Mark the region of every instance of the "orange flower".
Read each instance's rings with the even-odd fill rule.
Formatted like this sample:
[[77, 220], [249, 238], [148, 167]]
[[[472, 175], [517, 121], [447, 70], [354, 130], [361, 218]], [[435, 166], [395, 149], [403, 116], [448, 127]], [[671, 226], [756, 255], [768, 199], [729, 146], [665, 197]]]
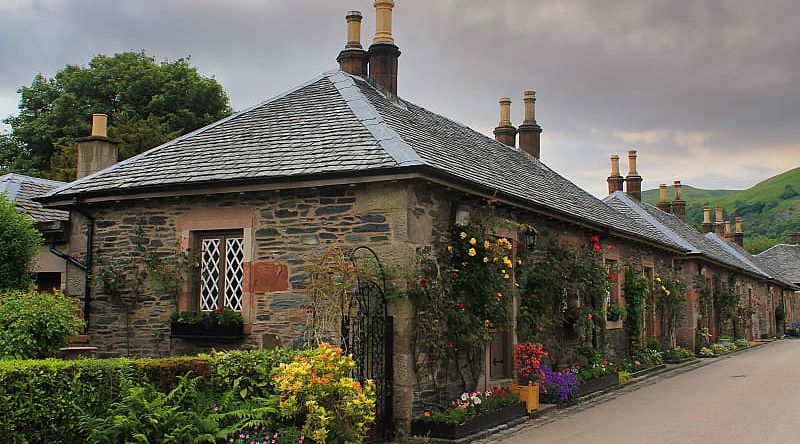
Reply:
[[428, 411], [425, 411], [424, 414], [425, 417], [430, 417], [431, 415], [432, 414]]

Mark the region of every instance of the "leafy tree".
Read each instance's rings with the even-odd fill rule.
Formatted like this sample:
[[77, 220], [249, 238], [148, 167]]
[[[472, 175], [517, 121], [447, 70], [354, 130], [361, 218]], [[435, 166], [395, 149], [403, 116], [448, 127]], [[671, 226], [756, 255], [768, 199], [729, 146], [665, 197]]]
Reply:
[[75, 158], [75, 138], [88, 135], [90, 130], [90, 113], [104, 113], [110, 115], [109, 136], [120, 141], [120, 158], [124, 159], [165, 142], [177, 136], [198, 129], [231, 113], [228, 98], [222, 87], [215, 79], [204, 77], [186, 59], [158, 62], [144, 52], [137, 53], [129, 52], [112, 56], [100, 55], [93, 58], [87, 66], [68, 65], [50, 79], [38, 73], [29, 87], [20, 87], [19, 114], [5, 120], [12, 128], [12, 135], [0, 135], [0, 167], [27, 174], [70, 180], [74, 178]]
[[60, 293], [47, 293], [15, 291], [0, 294], [0, 359], [7, 358], [28, 359], [52, 356], [58, 349], [67, 345], [70, 337], [77, 334], [84, 325], [83, 320], [77, 316], [78, 310], [76, 302]]
[[31, 270], [37, 255], [39, 247], [42, 243], [42, 236], [25, 213], [18, 210], [13, 203], [7, 199], [4, 195], [0, 194], [0, 290], [27, 290], [33, 282], [33, 275]]

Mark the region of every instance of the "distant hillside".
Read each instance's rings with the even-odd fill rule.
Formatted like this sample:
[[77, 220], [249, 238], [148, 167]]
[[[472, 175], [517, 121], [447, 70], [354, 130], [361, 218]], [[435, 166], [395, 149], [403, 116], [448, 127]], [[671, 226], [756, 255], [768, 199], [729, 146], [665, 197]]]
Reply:
[[[800, 231], [800, 168], [795, 168], [766, 180], [746, 190], [705, 190], [683, 185], [683, 196], [687, 203], [687, 222], [700, 225], [703, 218], [703, 206], [710, 206], [723, 205], [726, 219], [733, 221], [736, 216], [742, 216], [744, 220], [745, 246], [750, 252], [759, 252], [777, 243], [784, 243], [789, 232]], [[658, 189], [643, 191], [643, 198], [647, 203], [656, 204], [658, 200]], [[671, 185], [668, 192], [670, 199], [675, 195]], [[712, 222], [714, 217], [712, 209]]]

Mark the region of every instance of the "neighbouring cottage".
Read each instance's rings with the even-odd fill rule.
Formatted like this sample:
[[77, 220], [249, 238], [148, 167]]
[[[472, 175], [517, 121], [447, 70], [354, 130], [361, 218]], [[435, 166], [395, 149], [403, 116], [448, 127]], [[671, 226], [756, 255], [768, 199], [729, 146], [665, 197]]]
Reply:
[[63, 253], [58, 249], [68, 249], [70, 238], [70, 215], [68, 211], [46, 208], [34, 199], [49, 193], [67, 184], [66, 183], [10, 173], [0, 177], [0, 194], [11, 201], [32, 220], [44, 239], [44, 244], [40, 248], [35, 267], [37, 290], [42, 291], [60, 290], [74, 295], [82, 295], [84, 290], [84, 264], [71, 260], [70, 256]]
[[[769, 281], [777, 288], [789, 288], [735, 253], [696, 232], [670, 215], [640, 203], [642, 179], [635, 170], [636, 152], [631, 152], [631, 173], [622, 179], [617, 166], [608, 183], [615, 189], [608, 203], [595, 198], [546, 166], [540, 159], [540, 128], [535, 118], [535, 94], [524, 92], [525, 121], [516, 129], [510, 121], [510, 99], [503, 97], [495, 140], [400, 98], [397, 93], [398, 51], [391, 33], [392, 0], [376, 0], [377, 26], [372, 45], [365, 51], [360, 42], [361, 13], [347, 13], [348, 40], [338, 59], [341, 68], [323, 74], [283, 94], [117, 164], [115, 142], [105, 136], [105, 116], [95, 115], [92, 136], [79, 140], [79, 179], [40, 198], [50, 208], [71, 212], [70, 255], [90, 267], [94, 277], [127, 284], [108, 294], [93, 286], [87, 293], [71, 293], [85, 298], [89, 342], [102, 356], [184, 354], [217, 348], [291, 346], [303, 341], [308, 313], [308, 267], [326, 248], [370, 246], [386, 264], [423, 253], [440, 258], [454, 227], [491, 210], [517, 225], [487, 233], [510, 239], [512, 259], [536, 260], [552, 244], [587, 248], [602, 242], [602, 259], [610, 270], [629, 263], [651, 279], [679, 271], [689, 276], [732, 270], [759, 285]], [[428, 387], [416, 374], [418, 358], [413, 346], [414, 310], [408, 301], [396, 300], [387, 307], [393, 321], [385, 378], [390, 381], [385, 411], [400, 433], [407, 431], [415, 407]], [[209, 312], [224, 307], [242, 313], [245, 335], [214, 341], [170, 337], [170, 317], [177, 311]], [[468, 382], [477, 388], [513, 378], [513, 348], [518, 339], [513, 316], [519, 301], [512, 301], [511, 325], [481, 351], [479, 375]], [[199, 253], [199, 277], [163, 282], [164, 292], [141, 286], [136, 274], [126, 273], [123, 264], [172, 259], [189, 249]], [[607, 323], [607, 340], [611, 353], [625, 357], [628, 341], [622, 321]], [[622, 273], [615, 275], [608, 302], [624, 305]], [[659, 336], [655, 318], [647, 321], [649, 337]], [[693, 340], [689, 326], [680, 333], [681, 343]]]
[[788, 236], [787, 243], [774, 246], [756, 255], [756, 257], [773, 268], [778, 271], [789, 281], [800, 287], [800, 233], [794, 232]]

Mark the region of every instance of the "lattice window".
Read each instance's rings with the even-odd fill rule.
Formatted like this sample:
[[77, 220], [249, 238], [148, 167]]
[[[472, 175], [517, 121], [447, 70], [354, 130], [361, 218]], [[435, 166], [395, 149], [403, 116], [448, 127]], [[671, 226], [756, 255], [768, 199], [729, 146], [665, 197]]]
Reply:
[[244, 254], [244, 242], [241, 232], [237, 233], [212, 233], [202, 234], [199, 239], [199, 246], [201, 250], [201, 264], [199, 288], [199, 303], [201, 311], [210, 311], [221, 307], [225, 307], [238, 311], [242, 310], [243, 300]]
[[237, 311], [241, 311], [242, 307], [243, 257], [243, 238], [228, 238], [226, 241], [226, 262], [225, 285], [225, 306]]

